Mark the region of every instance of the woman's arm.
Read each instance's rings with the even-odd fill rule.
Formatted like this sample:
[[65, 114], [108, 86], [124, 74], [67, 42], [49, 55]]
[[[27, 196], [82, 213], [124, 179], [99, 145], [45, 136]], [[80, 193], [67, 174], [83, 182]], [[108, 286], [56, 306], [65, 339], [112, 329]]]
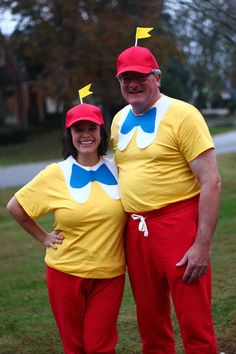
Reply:
[[22, 207], [18, 201], [15, 196], [8, 202], [7, 207], [7, 209], [9, 212], [21, 227], [28, 233], [37, 240], [47, 247], [52, 247], [53, 249], [57, 249], [56, 244], [60, 244], [62, 243], [64, 238], [63, 236], [58, 234], [61, 230], [54, 230], [53, 232], [49, 233], [48, 233], [41, 227], [31, 218], [29, 216]]

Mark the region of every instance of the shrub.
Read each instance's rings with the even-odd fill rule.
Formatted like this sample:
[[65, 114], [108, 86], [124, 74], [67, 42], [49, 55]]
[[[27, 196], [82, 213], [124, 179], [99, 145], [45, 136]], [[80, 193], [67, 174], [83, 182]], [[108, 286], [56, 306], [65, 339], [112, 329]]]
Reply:
[[23, 142], [26, 141], [27, 135], [28, 135], [28, 131], [26, 129], [18, 127], [12, 126], [0, 126], [0, 145], [6, 145], [10, 144]]

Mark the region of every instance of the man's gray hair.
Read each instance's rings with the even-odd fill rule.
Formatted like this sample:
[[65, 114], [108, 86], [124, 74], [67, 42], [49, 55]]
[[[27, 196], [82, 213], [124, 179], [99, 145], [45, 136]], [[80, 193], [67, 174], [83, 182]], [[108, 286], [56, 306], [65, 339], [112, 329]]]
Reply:
[[152, 70], [152, 74], [156, 76], [159, 75], [161, 75], [161, 70], [157, 68], [153, 68]]

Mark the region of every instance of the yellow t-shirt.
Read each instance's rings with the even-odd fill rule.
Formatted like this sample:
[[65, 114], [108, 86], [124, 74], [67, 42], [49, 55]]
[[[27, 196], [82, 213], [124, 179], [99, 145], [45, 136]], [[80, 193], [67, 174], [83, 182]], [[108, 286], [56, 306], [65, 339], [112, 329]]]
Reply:
[[[126, 215], [122, 207], [119, 197], [118, 188], [117, 184], [108, 186], [96, 181], [89, 182], [84, 188], [73, 188], [69, 185], [72, 166], [77, 165], [81, 167], [71, 156], [68, 159], [60, 163], [55, 163], [48, 166], [41, 172], [30, 182], [16, 193], [16, 198], [27, 213], [31, 218], [36, 219], [50, 212], [54, 213], [54, 220], [53, 229], [61, 230], [61, 234], [65, 237], [62, 244], [57, 245], [57, 251], [51, 248], [47, 248], [45, 260], [49, 266], [63, 272], [77, 276], [87, 278], [111, 278], [125, 273], [125, 260], [123, 244], [123, 235], [126, 219]], [[102, 158], [98, 165], [90, 169], [94, 170], [104, 163], [112, 173], [113, 176], [116, 180], [115, 164], [110, 160]], [[85, 170], [91, 170], [86, 167]], [[84, 195], [82, 199], [79, 196]]]
[[[189, 163], [199, 155], [206, 150], [214, 147], [213, 142], [206, 124], [200, 112], [190, 104], [163, 95], [150, 110], [153, 109], [156, 114], [156, 122], [153, 134], [146, 133], [137, 125], [133, 128], [126, 128], [122, 127], [131, 109], [131, 106], [127, 106], [115, 115], [111, 129], [111, 143], [119, 173], [119, 187], [121, 195], [121, 199], [125, 210], [129, 212], [137, 212], [148, 211], [158, 209], [172, 203], [190, 198], [200, 193], [199, 183], [189, 167]], [[142, 119], [142, 115], [135, 117], [135, 120]]]

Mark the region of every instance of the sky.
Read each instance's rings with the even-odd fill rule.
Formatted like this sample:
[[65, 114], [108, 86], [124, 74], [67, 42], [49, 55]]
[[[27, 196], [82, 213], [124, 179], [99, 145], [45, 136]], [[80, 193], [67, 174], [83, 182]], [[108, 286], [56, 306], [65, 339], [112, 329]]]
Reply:
[[10, 11], [5, 11], [3, 14], [1, 11], [0, 16], [0, 28], [1, 32], [5, 35], [10, 35], [13, 31], [15, 27], [16, 23], [16, 21], [12, 16]]

